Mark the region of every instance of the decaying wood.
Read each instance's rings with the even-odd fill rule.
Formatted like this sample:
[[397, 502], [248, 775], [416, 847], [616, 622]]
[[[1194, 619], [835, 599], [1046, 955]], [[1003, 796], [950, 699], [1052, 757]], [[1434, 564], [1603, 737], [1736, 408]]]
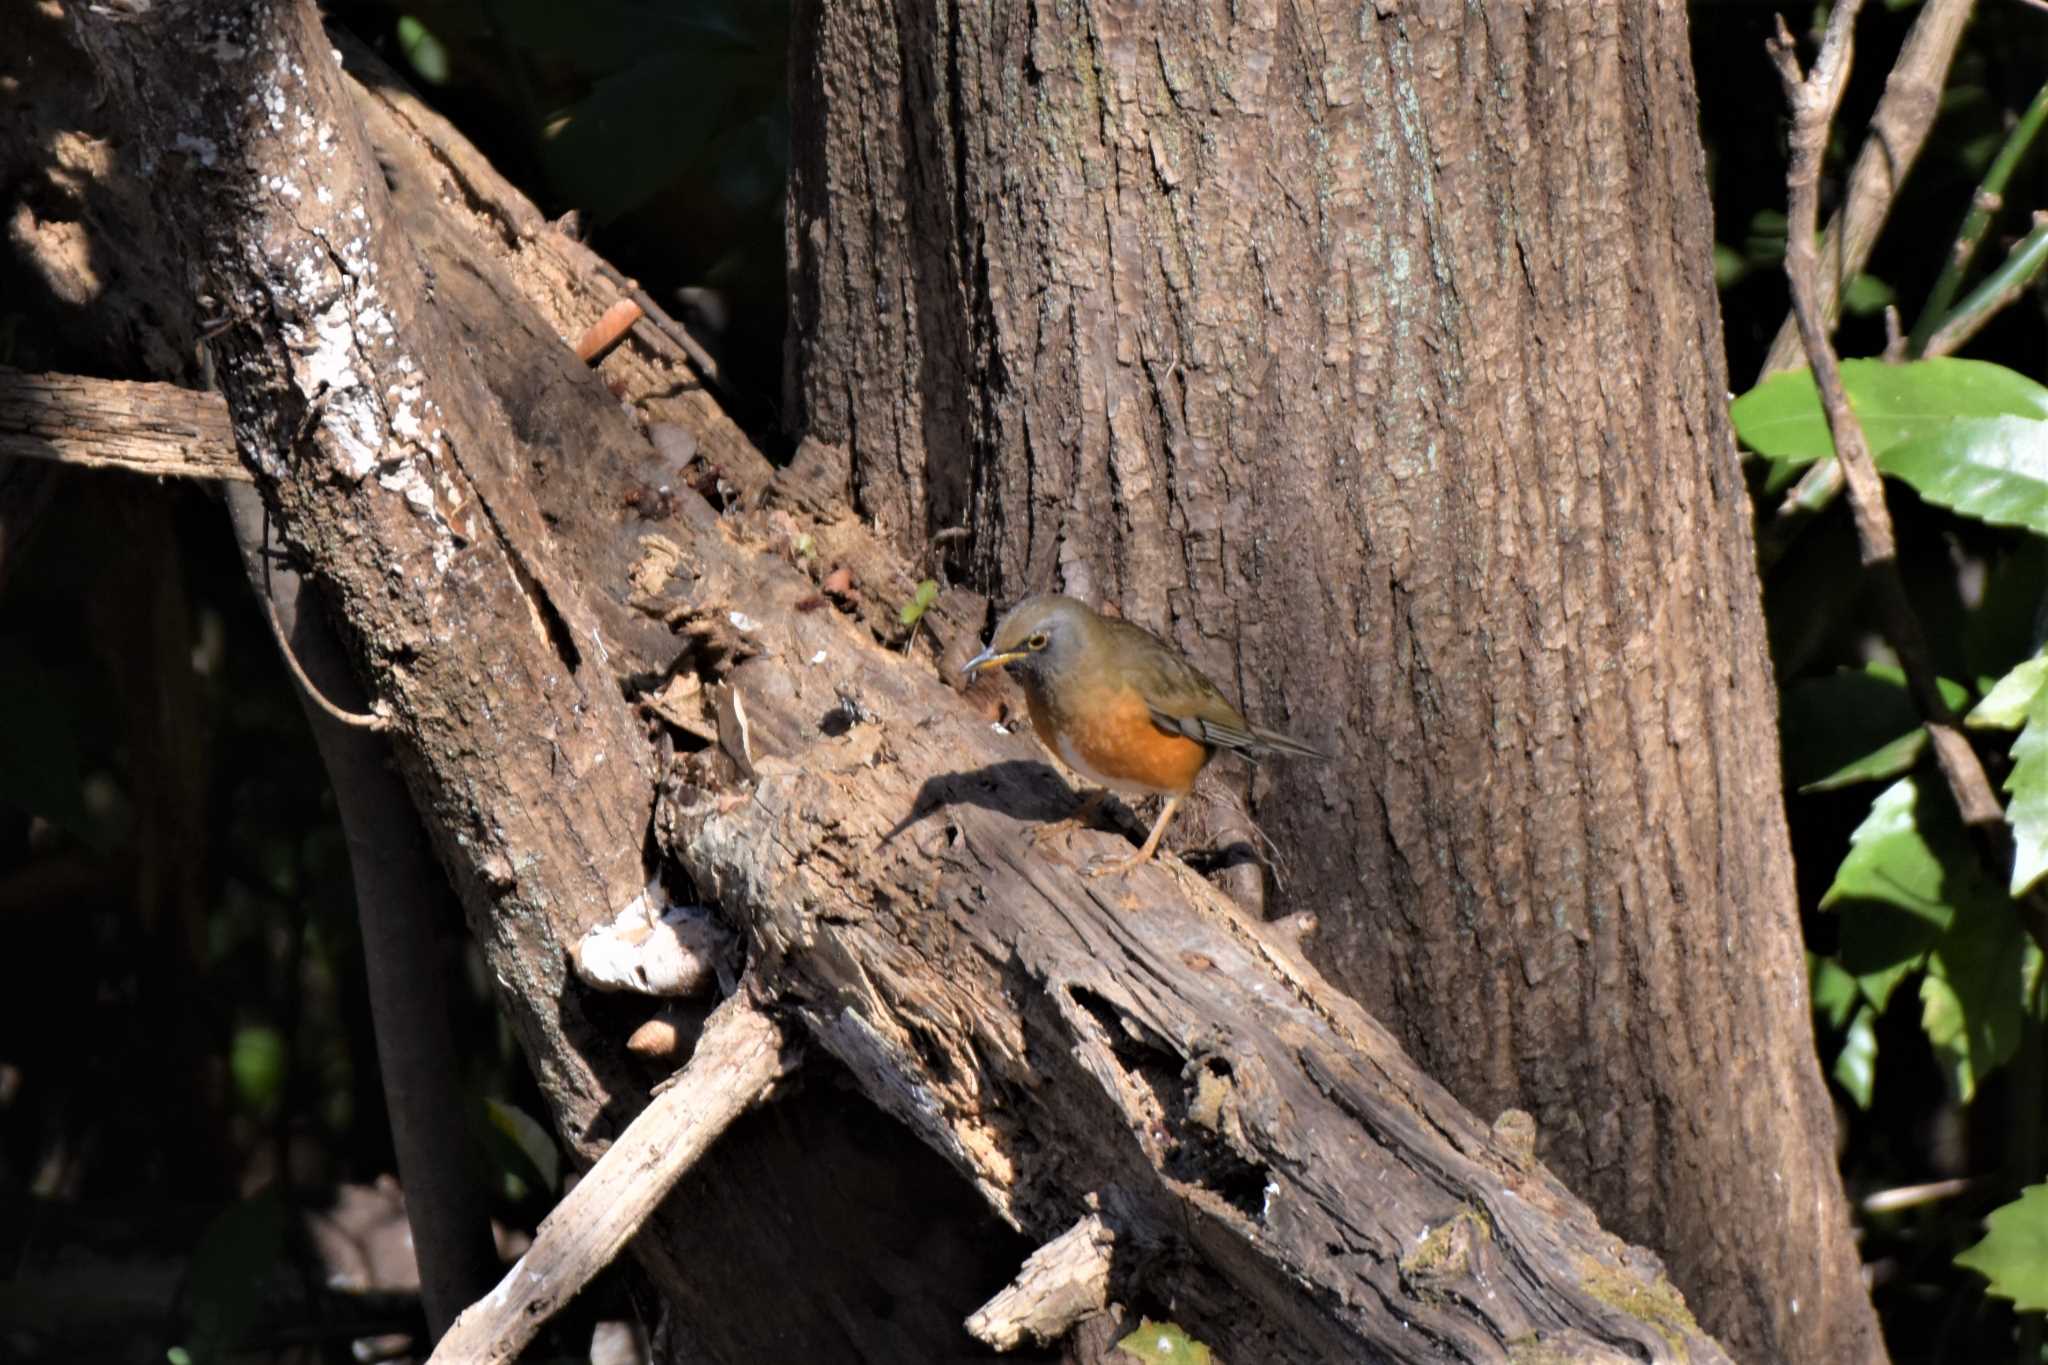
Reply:
[[[1028, 825], [1068, 802], [1027, 738], [998, 734], [936, 678], [929, 653], [888, 648], [785, 558], [812, 521], [793, 495], [721, 518], [685, 487], [657, 528], [616, 494], [660, 462], [566, 345], [591, 319], [533, 315], [594, 285], [533, 283], [574, 252], [431, 180], [454, 161], [370, 154], [309, 7], [244, 1], [79, 17], [109, 91], [164, 167], [159, 193], [170, 231], [236, 320], [213, 343], [222, 386], [275, 518], [346, 620], [368, 688], [396, 717], [408, 777], [464, 899], [559, 1127], [587, 1162], [641, 1101], [641, 1086], [562, 965], [575, 936], [642, 893], [645, 816], [659, 779], [656, 837], [748, 944], [753, 997], [815, 1039], [865, 1096], [943, 1157], [1008, 1225], [1042, 1241], [1096, 1207], [1120, 1229], [1111, 1284], [1120, 1297], [1156, 1300], [1230, 1360], [1722, 1359], [1648, 1256], [1621, 1245], [1519, 1145], [1497, 1141], [1301, 958], [1291, 930], [1256, 925], [1177, 863], [1098, 883], [1030, 847]], [[847, 1179], [768, 1133], [714, 1152], [639, 1252], [672, 1294], [721, 1283], [720, 1238], [790, 1188], [795, 1208]], [[777, 1287], [778, 1321], [700, 1324], [716, 1358], [771, 1358], [774, 1343], [843, 1341], [811, 1358], [932, 1359], [925, 1339], [796, 1275]], [[748, 780], [718, 747], [659, 765], [617, 675], [649, 666], [698, 675], [746, 716]], [[668, 545], [651, 591], [630, 586], [630, 570], [657, 533]], [[380, 138], [415, 139], [381, 99], [356, 106]], [[918, 1286], [948, 1270], [920, 1255]], [[1022, 1252], [970, 1304], [1015, 1274]], [[764, 1151], [790, 1164], [748, 1171]]]
[[34, 375], [0, 367], [0, 455], [165, 476], [245, 481], [250, 477], [237, 458], [226, 405], [219, 395], [161, 383], [126, 382], [65, 375]]
[[1107, 1307], [1114, 1234], [1099, 1214], [1091, 1213], [1029, 1257], [1017, 1278], [967, 1320], [967, 1330], [977, 1339], [1006, 1351], [1029, 1339], [1041, 1342], [1055, 1341], [1087, 1315]]
[[[1067, 1227], [1092, 1197], [1136, 1248], [1172, 1263], [1177, 1318], [1231, 1360], [1500, 1359], [1506, 1342], [1529, 1342], [1571, 1360], [1621, 1342], [1648, 1358], [1721, 1359], [1647, 1256], [1610, 1239], [1548, 1171], [1500, 1145], [1301, 956], [1291, 928], [1256, 924], [1180, 864], [1142, 869], [1119, 883], [1085, 880], [1076, 865], [1115, 846], [1105, 834], [1076, 835], [1071, 860], [1052, 861], [1028, 841], [1029, 824], [1063, 812], [1071, 800], [1026, 735], [994, 736], [928, 671], [898, 666], [846, 617], [798, 609], [808, 585], [793, 572], [767, 572], [699, 543], [689, 568], [693, 602], [707, 615], [744, 601], [756, 653], [730, 675], [750, 717], [756, 780], [743, 795], [684, 784], [659, 815], [663, 835], [705, 891], [746, 929], [760, 986], [860, 1080], [863, 1091], [952, 1161], [1007, 1220], [1046, 1236]], [[828, 722], [850, 694], [870, 720], [836, 734]]]
[[[368, 679], [368, 695], [397, 721], [406, 775], [478, 935], [563, 1132], [587, 1160], [618, 1118], [604, 1116], [618, 1079], [615, 1055], [571, 1042], [581, 1020], [562, 1003], [567, 943], [646, 893], [642, 866], [651, 766], [643, 729], [620, 694], [598, 623], [533, 501], [508, 413], [478, 373], [485, 356], [432, 295], [460, 293], [468, 277], [429, 276], [359, 124], [327, 41], [308, 8], [165, 5], [132, 20], [84, 11], [74, 17], [107, 96], [134, 112], [137, 152], [155, 158], [160, 227], [229, 322], [208, 343], [242, 451], [285, 539], [329, 597]], [[541, 360], [589, 377], [554, 336]]]
[[1105, 604], [1164, 634], [1258, 720], [1312, 741], [1334, 762], [1210, 769], [1237, 784], [1289, 874], [1271, 912], [1313, 911], [1312, 955], [1476, 1113], [1527, 1108], [1540, 1122], [1542, 1157], [1624, 1237], [1656, 1247], [1712, 1328], [1746, 1359], [1866, 1359], [1882, 1350], [1836, 1169], [1832, 1110], [1815, 1051], [1747, 491], [1732, 440], [1685, 6], [1659, 1], [1185, 7], [1178, 23], [1114, 0], [1008, 7], [804, 0], [795, 7], [789, 217], [794, 405], [816, 443], [846, 447], [845, 488], [908, 556], [938, 527], [969, 526], [948, 556], [976, 588], [1006, 598], [1054, 588]]
[[795, 1059], [781, 1027], [737, 995], [724, 1002], [707, 1021], [690, 1060], [673, 1085], [657, 1095], [540, 1224], [531, 1247], [506, 1274], [496, 1290], [463, 1312], [437, 1344], [429, 1365], [492, 1365], [515, 1360], [550, 1316], [617, 1255], [689, 1169], [736, 1119], [767, 1096]]
[[579, 336], [622, 296], [633, 299], [647, 316], [634, 325], [629, 342], [606, 357], [601, 372], [620, 400], [634, 405], [649, 421], [673, 424], [691, 436], [697, 457], [743, 489], [756, 489], [766, 482], [771, 468], [751, 441], [726, 416], [703, 382], [716, 382], [716, 364], [637, 286], [575, 238], [555, 228], [440, 115], [431, 110], [361, 44], [337, 34], [345, 66], [358, 82], [351, 90], [371, 141], [383, 152], [410, 151], [399, 163], [423, 182], [416, 193], [399, 192], [400, 203], [438, 206], [433, 222], [458, 228], [466, 252], [489, 250], [518, 281], [526, 300], [565, 341]]

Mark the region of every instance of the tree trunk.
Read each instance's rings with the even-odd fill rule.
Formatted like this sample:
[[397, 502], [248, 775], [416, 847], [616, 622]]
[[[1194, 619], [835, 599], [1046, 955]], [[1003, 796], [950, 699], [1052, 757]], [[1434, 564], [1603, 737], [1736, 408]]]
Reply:
[[1069, 5], [901, 7], [870, 2], [799, 6], [789, 239], [795, 283], [790, 407], [809, 436], [849, 447], [848, 494], [911, 555], [947, 526], [972, 527], [955, 563], [1002, 599], [1057, 586], [1163, 631], [1242, 700], [1248, 713], [1340, 755], [1330, 766], [1284, 765], [1251, 781], [1256, 815], [1278, 843], [1289, 902], [1324, 925], [1310, 951], [1479, 1114], [1532, 1110], [1543, 1156], [1619, 1230], [1661, 1248], [1702, 1317], [1749, 1359], [1848, 1360], [1882, 1355], [1833, 1166], [1832, 1112], [1815, 1064], [1746, 493], [1729, 436], [1708, 214], [1682, 6], [1666, 3], [1363, 7]]
[[[567, 251], [519, 205], [497, 208], [464, 158], [386, 140], [374, 156], [308, 4], [190, 3], [79, 16], [129, 169], [147, 167], [162, 216], [157, 250], [193, 270], [224, 324], [210, 345], [244, 459], [283, 533], [330, 596], [366, 687], [390, 718], [403, 767], [573, 1154], [589, 1161], [642, 1103], [646, 1083], [617, 1045], [630, 1009], [583, 989], [563, 966], [568, 945], [621, 907], [663, 897], [652, 871], [691, 882], [746, 940], [745, 990], [816, 1044], [803, 1122], [839, 1133], [886, 1112], [902, 1126], [818, 1152], [773, 1131], [786, 1110], [754, 1116], [679, 1188], [636, 1249], [696, 1343], [671, 1358], [925, 1360], [971, 1357], [953, 1296], [1015, 1237], [1005, 1230], [962, 1244], [956, 1196], [971, 1187], [1010, 1229], [1047, 1241], [1098, 1213], [1113, 1236], [1116, 1301], [1170, 1313], [1235, 1361], [1724, 1359], [1645, 1255], [1617, 1243], [1532, 1155], [1518, 1123], [1476, 1122], [1298, 954], [1283, 927], [1252, 925], [1201, 881], [1163, 865], [1109, 887], [1029, 848], [1024, 832], [1057, 795], [1023, 736], [999, 737], [932, 677], [935, 657], [876, 640], [872, 620], [828, 611], [789, 553], [794, 543], [858, 545], [869, 533], [820, 490], [846, 481], [832, 450], [812, 442], [757, 507], [718, 514], [686, 489], [652, 520], [619, 490], [661, 469], [610, 393], [520, 296], [498, 252], [553, 301]], [[652, 676], [716, 695], [717, 744], [705, 748], [628, 704]], [[910, 576], [869, 545], [863, 582], [877, 597]], [[905, 1130], [946, 1159], [957, 1181], [898, 1158]], [[941, 602], [931, 625], [962, 643], [958, 603]], [[867, 1103], [833, 1099], [843, 1078]]]

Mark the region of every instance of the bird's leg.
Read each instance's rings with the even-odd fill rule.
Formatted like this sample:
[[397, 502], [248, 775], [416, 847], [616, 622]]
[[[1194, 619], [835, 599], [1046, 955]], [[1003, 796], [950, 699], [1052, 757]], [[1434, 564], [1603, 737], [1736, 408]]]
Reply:
[[1109, 794], [1106, 789], [1098, 789], [1083, 800], [1067, 818], [1040, 826], [1033, 830], [1030, 836], [1035, 846], [1056, 834], [1090, 826]]
[[1162, 810], [1145, 842], [1137, 852], [1129, 857], [1095, 864], [1085, 869], [1085, 874], [1091, 877], [1125, 873], [1153, 858], [1164, 831], [1183, 798], [1176, 795], [1168, 797]]

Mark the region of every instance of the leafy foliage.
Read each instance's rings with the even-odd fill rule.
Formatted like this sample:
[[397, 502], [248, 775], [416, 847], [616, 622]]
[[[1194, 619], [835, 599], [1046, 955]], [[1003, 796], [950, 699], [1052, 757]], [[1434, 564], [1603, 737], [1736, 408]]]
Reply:
[[2025, 1188], [2018, 1199], [1992, 1212], [1986, 1220], [1988, 1232], [1983, 1239], [1956, 1257], [1956, 1264], [1984, 1275], [1989, 1282], [1988, 1293], [2012, 1300], [2016, 1308], [2028, 1311], [2048, 1311], [2048, 1185], [2036, 1184]]
[[939, 589], [936, 580], [925, 579], [918, 584], [911, 599], [899, 608], [899, 620], [904, 626], [915, 628], [938, 595]]
[[[2036, 136], [2048, 107], [2038, 72], [2003, 67], [1995, 17], [1965, 40], [1911, 201], [1900, 201], [1868, 271], [1912, 323], [1902, 359], [1877, 357], [1886, 337], [1845, 297], [1843, 383], [1888, 488], [1902, 574], [1925, 629], [1948, 707], [1967, 714], [1968, 734], [2005, 796], [2010, 865], [1990, 860], [1991, 843], [1963, 829], [1877, 622], [1862, 606], [1849, 516], [1808, 468], [1834, 452], [1811, 376], [1802, 370], [1769, 376], [1731, 402], [1731, 419], [1753, 462], [1773, 644], [1783, 685], [1781, 727], [1795, 846], [1808, 910], [1809, 982], [1830, 1076], [1850, 1105], [1843, 1163], [1853, 1189], [1898, 1187], [1903, 1203], [1874, 1199], [1864, 1227], [1866, 1256], [1891, 1268], [1875, 1291], [1894, 1358], [2012, 1358], [2010, 1318], [1986, 1311], [1978, 1287], [1949, 1272], [1950, 1257], [1975, 1237], [1976, 1215], [2018, 1192], [1994, 1171], [2039, 1179], [2044, 1165], [2042, 960], [2019, 903], [2048, 884], [2048, 436], [2048, 390], [2041, 382], [2038, 324], [2014, 312], [1990, 317], [1969, 358], [1920, 356], [1930, 339], [2020, 289], [2041, 269], [2026, 214], [2042, 202]], [[1782, 283], [1768, 273], [1783, 245], [1772, 193], [1738, 177], [1716, 184], [1720, 221], [1751, 224], [1747, 238], [1717, 253], [1733, 361], [1758, 357], [1786, 310]], [[1983, 1272], [1995, 1294], [2024, 1310], [2048, 1309], [2048, 1204], [2037, 1185], [1992, 1216], [1992, 1233], [1953, 1263]], [[1830, 161], [1847, 156], [1874, 91], [1851, 89]], [[1780, 515], [1781, 492], [1798, 479], [1794, 506], [1807, 524]], [[1871, 53], [1873, 21], [1866, 10], [1858, 50]], [[1770, 294], [1746, 325], [1743, 300], [1764, 294]], [[1939, 1324], [1921, 1309], [1940, 1302]]]
[[2003, 786], [2010, 797], [2006, 814], [2015, 840], [2015, 855], [2009, 892], [2016, 898], [2029, 892], [2048, 870], [2048, 690], [2037, 690], [2029, 705], [2025, 725], [2011, 747], [2012, 768]]
[[1190, 1338], [1182, 1328], [1172, 1322], [1160, 1323], [1143, 1318], [1137, 1329], [1117, 1342], [1116, 1349], [1120, 1355], [1152, 1365], [1210, 1365], [1214, 1358], [1207, 1346]]
[[[1943, 357], [1893, 365], [1879, 359], [1847, 359], [1841, 363], [1841, 379], [1875, 458], [1902, 444], [1926, 437], [1940, 441], [1960, 420], [2014, 417], [2036, 421], [2048, 420], [2048, 389], [2002, 366], [1980, 361]], [[1745, 446], [1779, 466], [1793, 468], [1833, 455], [1833, 445], [1811, 373], [1803, 368], [1773, 376], [1733, 401], [1729, 413]]]

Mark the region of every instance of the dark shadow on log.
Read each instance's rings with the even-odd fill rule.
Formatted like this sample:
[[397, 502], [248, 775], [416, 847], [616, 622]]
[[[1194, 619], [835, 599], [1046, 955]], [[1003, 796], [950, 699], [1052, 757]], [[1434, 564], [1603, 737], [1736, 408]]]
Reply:
[[885, 843], [936, 814], [964, 804], [993, 811], [1023, 822], [1049, 822], [1067, 818], [1082, 799], [1050, 765], [1040, 761], [1008, 760], [965, 771], [941, 774], [926, 780], [919, 789], [910, 811], [882, 837]]

